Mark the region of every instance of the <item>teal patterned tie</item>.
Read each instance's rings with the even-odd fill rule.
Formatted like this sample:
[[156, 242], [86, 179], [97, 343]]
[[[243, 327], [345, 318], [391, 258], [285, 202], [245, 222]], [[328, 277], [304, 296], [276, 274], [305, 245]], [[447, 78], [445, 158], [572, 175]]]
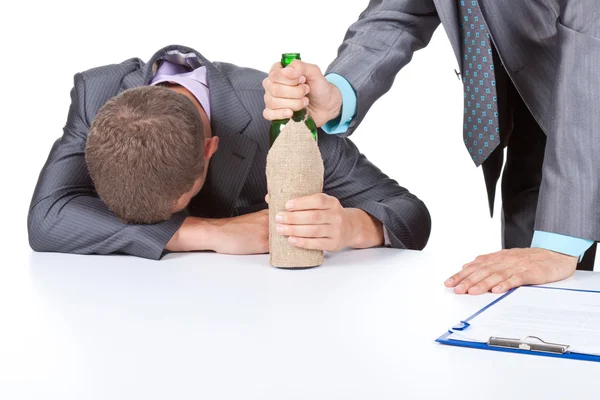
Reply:
[[480, 8], [475, 0], [458, 0], [462, 37], [462, 67], [464, 90], [464, 119], [463, 132], [464, 142], [473, 160], [477, 166], [481, 165], [497, 146], [500, 142], [497, 99], [491, 38], [484, 21]]

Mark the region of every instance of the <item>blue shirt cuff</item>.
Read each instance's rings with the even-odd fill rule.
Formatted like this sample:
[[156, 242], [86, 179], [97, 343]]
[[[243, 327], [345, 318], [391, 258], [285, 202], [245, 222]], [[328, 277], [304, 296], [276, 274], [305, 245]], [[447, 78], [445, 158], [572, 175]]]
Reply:
[[535, 230], [531, 246], [533, 248], [542, 248], [568, 255], [579, 257], [579, 261], [580, 261], [585, 252], [594, 242], [593, 240], [583, 239], [560, 234]]
[[347, 131], [352, 120], [355, 116], [357, 111], [357, 96], [351, 84], [344, 78], [340, 75], [334, 73], [330, 73], [325, 78], [339, 89], [342, 97], [342, 109], [340, 114], [337, 118], [326, 123], [322, 128], [327, 134], [341, 134], [347, 132]]

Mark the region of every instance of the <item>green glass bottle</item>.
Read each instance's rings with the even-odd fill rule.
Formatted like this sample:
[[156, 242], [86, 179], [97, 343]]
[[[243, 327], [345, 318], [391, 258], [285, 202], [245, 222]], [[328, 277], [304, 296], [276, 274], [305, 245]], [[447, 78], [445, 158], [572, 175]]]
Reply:
[[[310, 116], [307, 109], [305, 108], [293, 113], [291, 119], [297, 122], [304, 121], [306, 125], [311, 132], [315, 140], [317, 140], [317, 127], [314, 121]], [[272, 121], [270, 132], [270, 145], [272, 146], [279, 135], [281, 131], [290, 120], [289, 117], [288, 119], [276, 120]], [[293, 60], [301, 60], [300, 53], [283, 53], [281, 60], [281, 65], [284, 67], [288, 66]]]

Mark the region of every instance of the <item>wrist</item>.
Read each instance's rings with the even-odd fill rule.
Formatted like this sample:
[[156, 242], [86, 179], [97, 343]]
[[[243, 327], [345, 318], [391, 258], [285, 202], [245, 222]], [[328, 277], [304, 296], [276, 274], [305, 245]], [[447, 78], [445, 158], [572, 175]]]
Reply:
[[558, 253], [576, 257], [580, 261], [587, 250], [593, 245], [594, 241], [582, 238], [549, 232], [545, 231], [535, 230], [534, 233], [531, 246], [533, 248], [540, 248], [549, 250]]
[[376, 219], [366, 212], [360, 209], [354, 208], [348, 208], [344, 210], [348, 217], [350, 227], [349, 231], [350, 233], [349, 242], [347, 247], [357, 248], [359, 249], [380, 246], [384, 244], [383, 225], [380, 221]]
[[579, 261], [579, 256], [569, 254], [547, 248], [541, 248], [539, 249], [544, 250], [552, 254], [554, 254], [564, 258], [566, 260], [573, 261], [577, 264]]
[[342, 109], [343, 99], [341, 93], [339, 89], [335, 84], [329, 83], [331, 90], [331, 94], [328, 119], [326, 122], [333, 120], [339, 117], [341, 113]]
[[176, 252], [197, 251], [214, 250], [215, 236], [217, 235], [210, 234], [215, 231], [216, 226], [213, 220], [195, 217], [187, 217], [181, 227], [176, 232], [167, 244], [165, 248], [166, 250]]

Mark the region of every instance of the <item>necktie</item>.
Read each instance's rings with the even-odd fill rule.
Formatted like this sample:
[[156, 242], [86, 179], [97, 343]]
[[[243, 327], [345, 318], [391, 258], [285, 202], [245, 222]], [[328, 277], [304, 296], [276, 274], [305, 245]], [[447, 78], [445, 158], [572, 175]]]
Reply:
[[464, 117], [463, 134], [464, 142], [473, 160], [477, 166], [481, 165], [498, 145], [500, 141], [496, 87], [491, 39], [478, 4], [476, 0], [459, 0], [458, 4], [462, 38], [462, 58], [464, 93]]

